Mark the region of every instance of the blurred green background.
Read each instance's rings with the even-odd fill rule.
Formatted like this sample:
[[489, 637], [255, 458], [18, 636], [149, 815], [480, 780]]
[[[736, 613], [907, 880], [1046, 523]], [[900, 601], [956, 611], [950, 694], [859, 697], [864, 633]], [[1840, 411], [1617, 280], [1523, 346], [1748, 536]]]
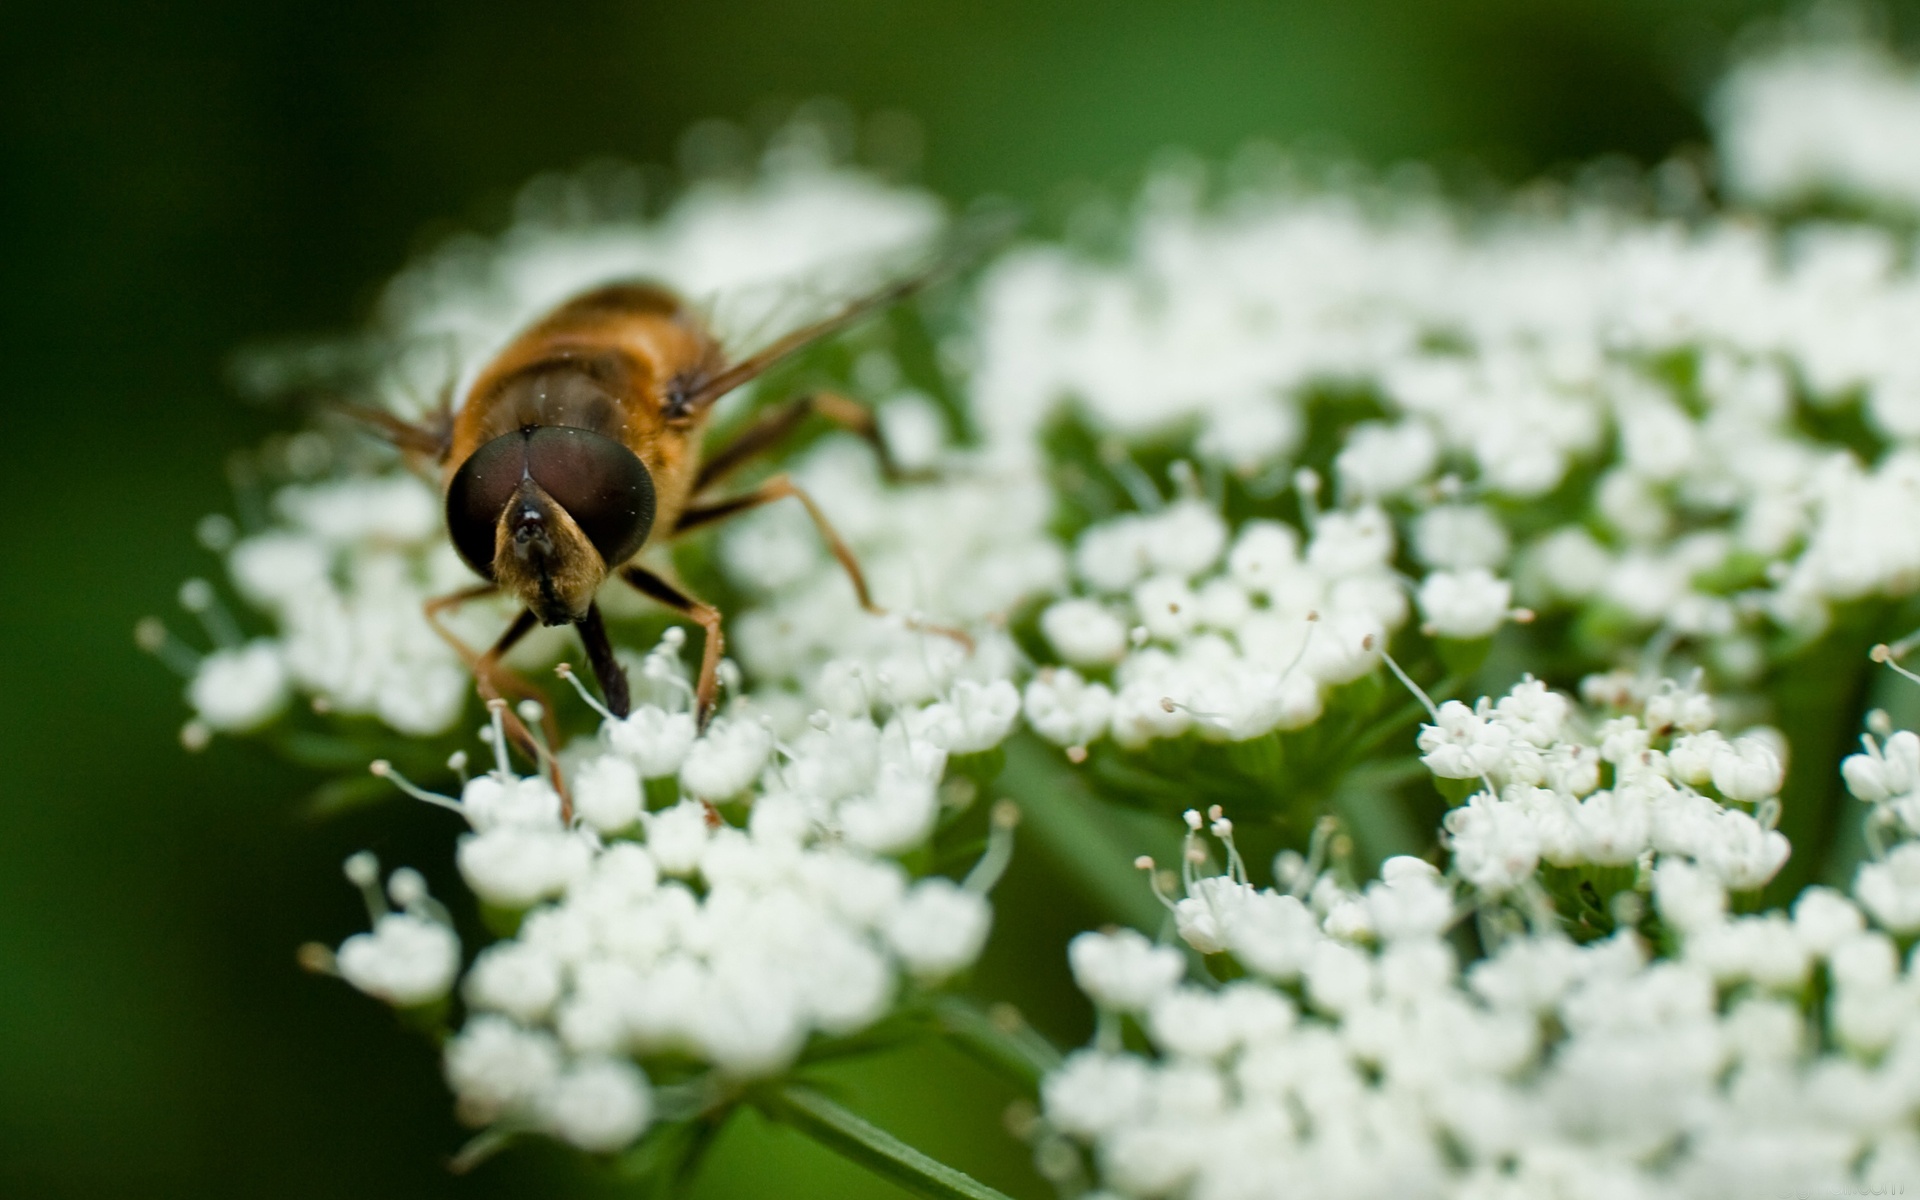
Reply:
[[[12, 0], [0, 16], [0, 380], [11, 519], [0, 583], [0, 1194], [19, 1197], [617, 1194], [621, 1182], [554, 1150], [519, 1149], [459, 1180], [442, 1163], [460, 1141], [431, 1050], [375, 1003], [294, 969], [293, 946], [358, 930], [365, 919], [338, 863], [361, 845], [450, 883], [446, 823], [422, 806], [390, 805], [324, 824], [299, 815], [308, 780], [244, 743], [184, 754], [177, 681], [131, 646], [137, 616], [170, 611], [179, 580], [214, 567], [191, 536], [197, 517], [227, 507], [224, 458], [288, 419], [237, 401], [222, 381], [235, 348], [265, 339], [348, 328], [409, 252], [456, 228], [496, 225], [527, 176], [604, 155], [666, 163], [690, 122], [819, 95], [917, 115], [926, 131], [925, 182], [955, 200], [999, 192], [1043, 210], [1090, 186], [1121, 187], [1163, 146], [1222, 156], [1247, 139], [1325, 136], [1367, 163], [1418, 157], [1515, 180], [1615, 150], [1645, 163], [1704, 137], [1696, 106], [1730, 35], [1768, 7], [1735, 0], [1340, 0], [1336, 3], [975, 0], [525, 4], [398, 0], [136, 4]], [[969, 1062], [936, 1051], [872, 1062], [846, 1076], [850, 1104], [921, 1147], [1020, 1195], [1041, 1193], [996, 1116], [1010, 1093]], [[1060, 939], [1091, 917], [1062, 906], [1029, 861], [1008, 881], [981, 992], [1022, 998], [1057, 1035], [1079, 1037], [1059, 954]], [[897, 1194], [791, 1136], [746, 1122], [734, 1130], [700, 1182], [701, 1196]]]

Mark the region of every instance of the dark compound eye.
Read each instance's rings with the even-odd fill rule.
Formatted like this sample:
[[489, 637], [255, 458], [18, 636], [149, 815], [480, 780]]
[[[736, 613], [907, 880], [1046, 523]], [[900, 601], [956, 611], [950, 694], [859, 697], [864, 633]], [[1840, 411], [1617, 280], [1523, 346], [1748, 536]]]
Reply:
[[644, 545], [655, 516], [655, 496], [651, 477], [641, 460], [623, 444], [587, 430], [562, 426], [542, 426], [526, 433], [526, 459], [531, 476], [574, 520], [611, 569], [626, 561]]
[[497, 524], [506, 504], [527, 473], [526, 435], [517, 432], [496, 437], [473, 453], [454, 476], [446, 498], [447, 523], [451, 539], [463, 559], [485, 578], [492, 579]]
[[496, 532], [500, 516], [523, 480], [530, 477], [569, 514], [611, 569], [633, 555], [647, 539], [656, 509], [651, 477], [637, 456], [621, 443], [586, 430], [561, 426], [544, 426], [499, 436], [478, 449], [457, 471], [446, 496], [448, 532], [463, 559], [484, 577], [492, 579]]

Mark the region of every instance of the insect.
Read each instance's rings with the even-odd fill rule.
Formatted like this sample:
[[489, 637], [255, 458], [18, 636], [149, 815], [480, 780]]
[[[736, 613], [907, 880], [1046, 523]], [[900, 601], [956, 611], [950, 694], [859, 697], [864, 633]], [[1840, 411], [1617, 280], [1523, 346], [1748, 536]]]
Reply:
[[[899, 476], [869, 409], [829, 391], [805, 394], [772, 408], [710, 455], [701, 447], [715, 401], [797, 352], [918, 291], [955, 265], [950, 261], [880, 289], [741, 358], [733, 359], [697, 312], [669, 289], [649, 282], [612, 283], [575, 295], [522, 332], [486, 366], [456, 405], [450, 395], [427, 421], [411, 423], [385, 412], [348, 406], [404, 450], [436, 464], [444, 493], [447, 532], [461, 556], [485, 581], [427, 603], [427, 618], [472, 669], [479, 693], [490, 702], [511, 697], [540, 699], [550, 745], [557, 733], [541, 692], [503, 667], [502, 658], [537, 625], [576, 627], [609, 711], [623, 717], [631, 710], [628, 680], [616, 660], [595, 595], [612, 576], [701, 625], [706, 634], [695, 692], [696, 718], [703, 727], [714, 708], [724, 641], [721, 612], [635, 560], [643, 549], [787, 497], [801, 503], [849, 579], [862, 609], [879, 614], [857, 560], [812, 498], [782, 473], [735, 495], [718, 491], [737, 470], [778, 445], [811, 416], [825, 417], [870, 442], [887, 476]], [[447, 629], [441, 617], [463, 603], [501, 592], [519, 600], [522, 609], [489, 649], [476, 652]], [[537, 743], [508, 709], [508, 733], [532, 754]]]

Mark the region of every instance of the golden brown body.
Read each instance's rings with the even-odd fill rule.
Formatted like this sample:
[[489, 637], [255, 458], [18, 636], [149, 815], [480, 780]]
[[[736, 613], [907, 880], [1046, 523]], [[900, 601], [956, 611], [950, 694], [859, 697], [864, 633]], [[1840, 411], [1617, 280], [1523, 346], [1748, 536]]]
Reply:
[[[656, 505], [651, 540], [675, 528], [690, 499], [700, 464], [700, 445], [711, 406], [686, 404], [683, 397], [695, 384], [724, 367], [723, 351], [698, 317], [667, 289], [647, 284], [618, 284], [598, 288], [572, 299], [520, 335], [486, 367], [454, 413], [442, 478], [443, 491], [471, 454], [496, 437], [529, 427], [557, 425], [588, 429], [629, 447], [653, 477]], [[609, 572], [625, 564], [605, 563]]]

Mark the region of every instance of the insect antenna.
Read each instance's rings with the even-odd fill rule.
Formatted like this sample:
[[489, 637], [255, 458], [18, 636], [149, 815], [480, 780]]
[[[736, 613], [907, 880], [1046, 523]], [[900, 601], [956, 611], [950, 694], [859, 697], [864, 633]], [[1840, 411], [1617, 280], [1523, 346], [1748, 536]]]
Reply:
[[1020, 214], [1010, 209], [999, 209], [962, 223], [935, 253], [930, 265], [851, 301], [831, 315], [783, 335], [752, 354], [695, 383], [684, 397], [684, 405], [693, 412], [704, 408], [821, 339], [827, 338], [968, 268], [1012, 237], [1021, 223]]

